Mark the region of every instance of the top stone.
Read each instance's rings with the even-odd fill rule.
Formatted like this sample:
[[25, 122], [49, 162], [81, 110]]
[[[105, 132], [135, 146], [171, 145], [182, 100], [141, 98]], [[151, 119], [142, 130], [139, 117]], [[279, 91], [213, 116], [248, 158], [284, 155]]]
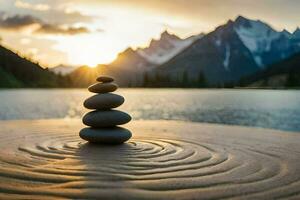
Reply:
[[99, 83], [100, 82], [107, 83], [112, 82], [115, 80], [111, 77], [105, 76], [101, 76], [96, 79]]

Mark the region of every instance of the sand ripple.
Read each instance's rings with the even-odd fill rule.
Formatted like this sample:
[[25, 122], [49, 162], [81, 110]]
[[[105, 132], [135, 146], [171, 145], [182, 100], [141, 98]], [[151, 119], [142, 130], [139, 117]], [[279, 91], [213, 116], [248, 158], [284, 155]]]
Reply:
[[[0, 198], [28, 198], [33, 199], [58, 198], [87, 199], [112, 197], [116, 198], [159, 199], [217, 199], [221, 198], [252, 199], [300, 199], [300, 160], [299, 135], [292, 133], [282, 133], [263, 130], [232, 127], [212, 126], [188, 123], [166, 122], [137, 122], [130, 127], [134, 132], [134, 138], [128, 143], [121, 146], [97, 146], [86, 143], [78, 137], [79, 122], [50, 121], [28, 122], [9, 122], [1, 124], [2, 130], [0, 135], [2, 150], [0, 154], [1, 175], [0, 192]], [[153, 128], [159, 123], [159, 128]]]

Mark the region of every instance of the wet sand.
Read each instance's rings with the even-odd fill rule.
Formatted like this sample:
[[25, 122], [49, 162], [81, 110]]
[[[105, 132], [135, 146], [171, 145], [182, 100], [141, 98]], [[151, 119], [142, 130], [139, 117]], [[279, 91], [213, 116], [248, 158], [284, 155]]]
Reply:
[[300, 199], [300, 133], [294, 133], [263, 129], [172, 121], [133, 121], [127, 126], [133, 133], [133, 138], [126, 144], [119, 146], [99, 146], [89, 144], [79, 138], [78, 133], [83, 126], [79, 120], [37, 120], [33, 121], [0, 121], [0, 199], [93, 199], [97, 198], [108, 199]]

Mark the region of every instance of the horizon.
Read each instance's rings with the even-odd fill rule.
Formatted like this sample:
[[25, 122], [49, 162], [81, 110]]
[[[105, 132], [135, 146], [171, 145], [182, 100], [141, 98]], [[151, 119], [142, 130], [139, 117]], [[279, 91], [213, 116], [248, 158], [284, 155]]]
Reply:
[[[219, 26], [224, 24], [229, 20], [235, 20], [237, 16], [243, 16], [252, 20], [260, 20], [265, 22], [277, 31], [287, 30], [292, 33], [298, 28], [296, 13], [290, 12], [299, 2], [291, 2], [287, 4], [280, 0], [273, 1], [272, 6], [273, 11], [264, 13], [257, 11], [248, 12], [246, 8], [256, 8], [260, 6], [266, 7], [272, 3], [268, 0], [253, 5], [249, 0], [242, 3], [232, 0], [226, 5], [221, 2], [209, 2], [202, 0], [194, 0], [189, 2], [186, 9], [180, 8], [183, 2], [178, 0], [176, 5], [172, 5], [170, 1], [165, 1], [161, 3], [146, 1], [122, 1], [84, 1], [78, 0], [74, 1], [66, 0], [62, 1], [34, 0], [24, 0], [8, 1], [0, 0], [3, 7], [0, 11], [0, 35], [3, 45], [26, 56], [30, 57], [45, 67], [52, 67], [62, 65], [80, 66], [85, 65], [92, 67], [101, 64], [107, 64], [114, 60], [118, 54], [128, 48], [147, 47], [152, 39], [159, 39], [161, 33], [166, 30], [171, 33], [183, 38], [202, 33], [209, 33]], [[233, 6], [232, 12], [223, 12], [218, 16], [213, 14], [224, 9], [229, 5]], [[213, 12], [199, 15], [199, 5], [204, 10]], [[288, 10], [290, 14], [285, 17], [280, 16]], [[282, 14], [277, 14], [275, 9], [281, 9]], [[239, 13], [236, 8], [240, 8]]]

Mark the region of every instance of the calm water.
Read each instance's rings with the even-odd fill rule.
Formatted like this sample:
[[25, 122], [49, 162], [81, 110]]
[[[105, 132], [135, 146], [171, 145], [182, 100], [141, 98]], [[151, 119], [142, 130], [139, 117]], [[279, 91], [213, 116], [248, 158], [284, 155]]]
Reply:
[[[195, 90], [173, 89], [121, 89], [118, 93], [122, 94], [126, 100], [125, 104], [119, 108], [131, 114], [134, 119], [166, 119], [227, 124], [253, 126], [295, 131], [300, 131], [300, 91], [260, 90]], [[82, 103], [90, 94], [86, 90], [80, 89], [72, 89], [66, 90], [58, 89], [48, 90], [0, 90], [0, 120], [23, 119], [68, 118], [80, 118], [87, 111], [82, 107]]]

